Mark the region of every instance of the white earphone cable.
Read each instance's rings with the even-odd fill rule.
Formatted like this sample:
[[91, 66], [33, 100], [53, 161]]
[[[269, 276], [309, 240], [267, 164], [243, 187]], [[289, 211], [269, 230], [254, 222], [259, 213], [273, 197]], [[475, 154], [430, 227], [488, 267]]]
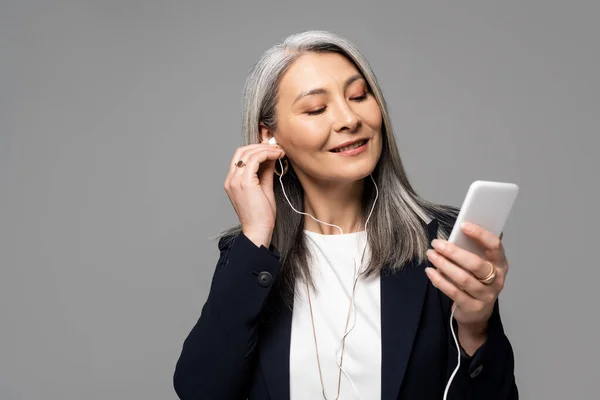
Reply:
[[454, 314], [456, 307], [456, 302], [452, 308], [450, 319], [450, 327], [455, 344], [457, 349], [458, 355], [457, 365], [450, 377], [446, 386], [444, 393], [443, 400], [446, 400], [451, 383], [454, 377], [458, 371], [460, 367], [460, 348], [457, 337], [454, 330], [453, 323]]
[[[353, 390], [356, 399], [359, 399], [358, 393], [352, 380], [345, 370], [343, 369], [341, 364], [337, 359], [341, 354], [343, 343], [346, 338], [353, 329], [356, 322], [356, 308], [354, 304], [354, 295], [357, 282], [362, 272], [357, 273], [356, 264], [354, 264], [354, 275], [353, 288], [350, 307], [352, 311], [353, 319], [352, 325], [348, 330], [347, 326], [341, 340], [340, 348], [336, 353], [336, 363], [339, 369], [349, 382]], [[284, 196], [290, 206], [296, 213], [308, 216], [317, 222], [330, 226], [338, 228], [341, 234], [344, 234], [342, 228], [334, 224], [332, 224], [322, 221], [307, 213], [299, 211], [292, 205], [285, 191], [282, 179], [283, 175], [279, 175], [279, 179]], [[368, 216], [365, 223], [365, 233], [367, 230], [367, 226], [372, 214], [379, 195], [377, 184], [371, 174], [369, 176], [373, 182], [376, 192], [376, 196]], [[368, 240], [366, 240], [361, 259], [361, 269], [364, 259], [364, 254], [368, 245]], [[282, 172], [284, 168], [281, 159], [279, 160]]]

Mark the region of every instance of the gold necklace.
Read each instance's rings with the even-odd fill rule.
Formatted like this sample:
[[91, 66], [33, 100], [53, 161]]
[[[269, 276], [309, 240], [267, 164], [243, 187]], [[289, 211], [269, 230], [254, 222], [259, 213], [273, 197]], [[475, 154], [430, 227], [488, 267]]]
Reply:
[[[345, 340], [348, 333], [347, 331], [357, 283], [359, 278], [364, 273], [359, 271], [354, 280], [351, 297], [350, 299], [344, 332], [342, 339], [342, 345], [340, 358], [338, 377], [337, 392], [335, 400], [339, 399], [341, 388], [341, 379], [343, 360], [345, 345]], [[319, 354], [315, 325], [309, 286], [306, 280], [306, 287], [310, 313], [317, 361], [320, 381], [323, 398], [327, 400], [324, 384]], [[362, 267], [364, 256], [368, 242], [366, 242], [361, 258], [361, 267]], [[355, 269], [356, 271], [356, 263], [353, 259]]]

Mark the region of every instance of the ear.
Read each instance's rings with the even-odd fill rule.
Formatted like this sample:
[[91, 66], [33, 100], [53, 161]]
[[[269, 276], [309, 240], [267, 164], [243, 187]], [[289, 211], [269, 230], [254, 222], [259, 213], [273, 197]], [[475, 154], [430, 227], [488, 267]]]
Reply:
[[259, 134], [261, 143], [263, 143], [267, 142], [270, 138], [274, 136], [270, 129], [265, 126], [263, 122], [259, 122]]

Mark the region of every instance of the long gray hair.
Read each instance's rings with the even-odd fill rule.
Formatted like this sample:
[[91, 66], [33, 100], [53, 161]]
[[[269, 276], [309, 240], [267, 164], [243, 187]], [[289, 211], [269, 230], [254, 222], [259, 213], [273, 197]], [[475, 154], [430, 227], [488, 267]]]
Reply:
[[[379, 272], [384, 268], [400, 269], [410, 261], [422, 262], [429, 247], [428, 237], [424, 227], [434, 218], [439, 219], [438, 237], [447, 238], [450, 221], [456, 214], [456, 209], [432, 203], [420, 198], [415, 192], [408, 181], [397, 147], [385, 100], [376, 78], [369, 64], [357, 47], [344, 38], [327, 31], [307, 31], [292, 35], [266, 51], [254, 66], [246, 80], [243, 101], [243, 137], [245, 145], [261, 143], [259, 126], [261, 122], [274, 133], [277, 127], [277, 116], [275, 112], [280, 79], [294, 61], [307, 52], [333, 52], [344, 56], [354, 64], [365, 79], [380, 108], [383, 117], [382, 136], [382, 154], [372, 174], [379, 190], [379, 196], [368, 224], [367, 233], [371, 254], [366, 272], [367, 276]], [[293, 300], [294, 286], [299, 279], [312, 283], [309, 265], [309, 253], [304, 232], [304, 217], [292, 210], [285, 199], [276, 175], [274, 186], [277, 211], [272, 243], [281, 254], [281, 268], [276, 283], [277, 291], [289, 306]], [[304, 191], [290, 164], [289, 169], [282, 179], [286, 194], [296, 209], [304, 212]], [[375, 200], [375, 191], [371, 179], [365, 179], [362, 213], [363, 223]], [[221, 237], [233, 238], [242, 230], [239, 225], [221, 233]]]

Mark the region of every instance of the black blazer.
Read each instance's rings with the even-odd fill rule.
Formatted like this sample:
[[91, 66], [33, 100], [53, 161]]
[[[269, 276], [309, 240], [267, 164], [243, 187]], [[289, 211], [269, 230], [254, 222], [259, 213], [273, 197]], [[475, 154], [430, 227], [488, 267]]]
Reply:
[[[219, 243], [220, 254], [208, 297], [198, 321], [186, 339], [174, 373], [174, 388], [180, 399], [225, 400], [289, 400], [289, 354], [292, 311], [277, 302], [268, 319], [261, 318], [264, 306], [280, 267], [279, 254], [275, 248], [258, 247], [241, 233], [232, 241], [221, 239]], [[442, 400], [445, 386], [456, 365], [458, 355], [449, 326], [451, 300], [431, 284], [424, 271], [427, 262], [419, 264], [414, 262], [395, 273], [382, 272], [381, 279], [382, 400], [400, 399]], [[487, 342], [470, 358], [461, 348], [461, 366], [451, 385], [447, 399], [513, 400], [519, 398], [514, 376], [514, 360], [512, 348], [504, 333], [496, 301], [489, 325]], [[438, 220], [434, 220], [426, 227], [431, 241], [436, 236]]]

